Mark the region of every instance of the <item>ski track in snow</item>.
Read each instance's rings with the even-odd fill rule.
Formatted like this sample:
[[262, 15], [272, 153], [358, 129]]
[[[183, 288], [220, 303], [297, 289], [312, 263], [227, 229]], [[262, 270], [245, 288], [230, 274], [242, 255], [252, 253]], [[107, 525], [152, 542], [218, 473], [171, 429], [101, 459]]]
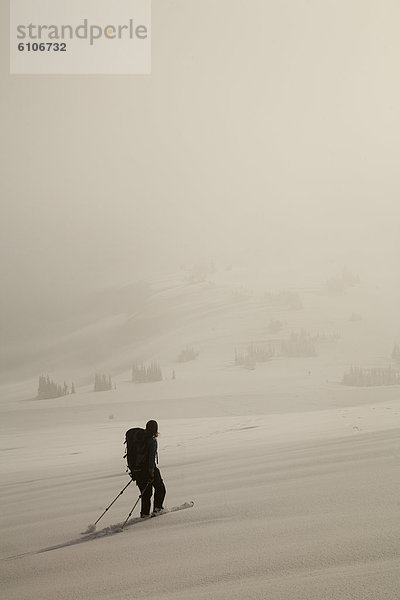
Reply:
[[190, 508], [194, 507], [194, 501], [184, 503], [181, 505], [166, 509], [160, 513], [144, 519], [140, 517], [133, 518], [127, 521], [123, 528], [123, 522], [113, 525], [108, 526], [102, 530], [91, 533], [81, 532], [81, 537], [59, 544], [47, 547], [39, 550], [8, 557], [1, 559], [3, 561], [19, 559], [24, 557], [53, 551], [59, 549], [84, 543], [98, 539], [111, 536], [118, 533], [122, 533], [126, 529], [134, 525], [143, 524], [143, 525], [148, 521], [162, 516], [168, 514]]

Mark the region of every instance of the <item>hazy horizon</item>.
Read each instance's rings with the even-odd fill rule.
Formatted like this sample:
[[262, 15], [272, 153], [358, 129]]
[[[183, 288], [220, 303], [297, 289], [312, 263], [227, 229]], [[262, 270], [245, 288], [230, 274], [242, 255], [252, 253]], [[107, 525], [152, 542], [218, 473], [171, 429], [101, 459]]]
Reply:
[[176, 270], [182, 264], [213, 261], [219, 264], [258, 264], [300, 277], [326, 272], [327, 277], [344, 267], [357, 271], [398, 274], [400, 252], [398, 154], [400, 87], [398, 76], [400, 45], [397, 29], [400, 7], [390, 2], [292, 2], [270, 3], [255, 1], [245, 7], [237, 1], [153, 3], [153, 67], [152, 76], [12, 76], [8, 74], [8, 8], [2, 5], [2, 112], [1, 253], [2, 308], [11, 314], [65, 295], [78, 295], [110, 285], [142, 279], [155, 271]]

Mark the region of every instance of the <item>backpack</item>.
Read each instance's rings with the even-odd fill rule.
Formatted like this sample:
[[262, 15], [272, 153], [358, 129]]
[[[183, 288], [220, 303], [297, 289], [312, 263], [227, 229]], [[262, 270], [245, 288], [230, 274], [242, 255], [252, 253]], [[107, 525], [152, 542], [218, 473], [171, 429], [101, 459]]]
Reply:
[[125, 435], [127, 465], [130, 472], [130, 475], [134, 481], [138, 473], [148, 470], [148, 463], [149, 457], [148, 442], [145, 430], [141, 428], [132, 428], [127, 431]]

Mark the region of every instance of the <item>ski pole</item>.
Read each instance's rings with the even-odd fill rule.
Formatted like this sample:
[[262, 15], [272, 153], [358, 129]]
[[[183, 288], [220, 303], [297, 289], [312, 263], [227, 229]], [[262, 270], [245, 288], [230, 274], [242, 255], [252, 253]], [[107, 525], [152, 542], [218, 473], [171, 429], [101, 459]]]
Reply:
[[131, 516], [133, 512], [139, 501], [142, 497], [147, 488], [150, 484], [150, 482], [148, 482], [143, 490], [139, 496], [136, 502], [133, 507], [128, 516], [124, 522], [121, 528], [122, 529], [123, 529]]
[[105, 514], [109, 509], [123, 493], [127, 487], [131, 484], [133, 480], [131, 478], [130, 481], [128, 483], [121, 491], [117, 496], [111, 503], [104, 511], [97, 520], [94, 524], [95, 526], [98, 522]]

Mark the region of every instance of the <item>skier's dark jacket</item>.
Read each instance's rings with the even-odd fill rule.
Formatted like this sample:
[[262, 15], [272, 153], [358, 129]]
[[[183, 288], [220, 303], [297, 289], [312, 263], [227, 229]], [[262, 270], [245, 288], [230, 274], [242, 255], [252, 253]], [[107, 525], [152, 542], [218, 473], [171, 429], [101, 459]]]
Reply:
[[156, 438], [152, 436], [151, 438], [149, 435], [148, 442], [149, 456], [148, 469], [150, 473], [154, 471], [156, 464], [158, 456], [158, 443]]

